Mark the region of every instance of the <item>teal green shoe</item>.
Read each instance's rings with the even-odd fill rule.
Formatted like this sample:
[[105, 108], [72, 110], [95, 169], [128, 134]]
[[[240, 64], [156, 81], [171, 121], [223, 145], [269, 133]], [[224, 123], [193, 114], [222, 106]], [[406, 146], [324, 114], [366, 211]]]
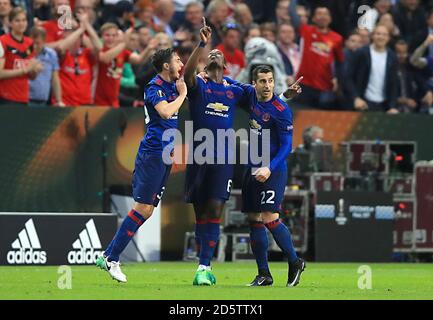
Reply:
[[208, 286], [212, 285], [211, 280], [210, 280], [208, 275], [208, 271], [204, 270], [200, 270], [196, 271], [193, 282], [193, 285], [198, 285], [196, 286], [204, 285]]
[[211, 285], [215, 285], [216, 283], [216, 278], [212, 272], [211, 270], [207, 270], [207, 276], [210, 281], [211, 281]]
[[99, 256], [95, 262], [96, 266], [104, 270], [108, 271], [108, 267], [105, 259], [103, 256]]

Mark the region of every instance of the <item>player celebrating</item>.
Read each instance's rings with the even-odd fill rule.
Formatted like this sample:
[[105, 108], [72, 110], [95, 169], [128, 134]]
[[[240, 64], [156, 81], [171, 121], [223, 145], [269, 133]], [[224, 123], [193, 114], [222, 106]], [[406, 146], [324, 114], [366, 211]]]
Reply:
[[[237, 86], [227, 84], [224, 80], [225, 59], [221, 51], [213, 50], [209, 53], [206, 68], [206, 80], [196, 75], [196, 69], [200, 58], [206, 45], [211, 38], [211, 30], [203, 17], [203, 26], [200, 31], [201, 42], [193, 52], [185, 67], [185, 81], [188, 87], [188, 94], [191, 118], [194, 126], [194, 131], [201, 129], [209, 129], [212, 133], [215, 142], [212, 155], [207, 154], [206, 159], [212, 158], [213, 162], [200, 165], [193, 158], [193, 164], [187, 165], [185, 195], [186, 201], [193, 204], [196, 217], [195, 233], [199, 259], [199, 265], [193, 281], [193, 285], [210, 285], [215, 284], [216, 280], [211, 270], [210, 264], [220, 233], [220, 220], [225, 202], [229, 198], [233, 174], [233, 164], [228, 164], [232, 157], [227, 143], [218, 142], [218, 129], [232, 129], [235, 108], [243, 95], [243, 90]], [[191, 153], [193, 154], [197, 146], [195, 141]]]
[[285, 101], [302, 91], [298, 84], [302, 78], [297, 81], [283, 94], [279, 97], [274, 94], [274, 80], [272, 68], [266, 66], [257, 66], [253, 72], [253, 86], [243, 84], [226, 79], [230, 83], [236, 83], [244, 89], [251, 110], [250, 115], [250, 135], [258, 135], [259, 149], [263, 141], [263, 130], [269, 130], [270, 135], [270, 163], [252, 163], [250, 153], [248, 169], [244, 177], [242, 192], [242, 211], [248, 214], [250, 225], [250, 242], [258, 267], [258, 274], [249, 286], [263, 286], [272, 285], [273, 281], [268, 265], [267, 257], [268, 243], [266, 228], [270, 231], [277, 244], [288, 258], [289, 268], [287, 286], [296, 286], [305, 267], [305, 262], [296, 255], [289, 230], [279, 219], [279, 213], [287, 180], [287, 168], [286, 159], [291, 152], [293, 127], [292, 120], [292, 113]]
[[126, 276], [120, 270], [119, 256], [140, 226], [151, 216], [154, 209], [158, 204], [164, 191], [166, 182], [172, 166], [166, 162], [170, 159], [163, 159], [163, 149], [173, 142], [162, 140], [163, 132], [168, 129], [177, 128], [178, 122], [177, 113], [186, 97], [187, 89], [184, 80], [179, 78], [183, 64], [173, 49], [169, 49], [159, 50], [152, 56], [152, 64], [158, 73], [149, 83], [145, 89], [145, 104], [150, 118], [145, 136], [141, 142], [136, 158], [132, 182], [134, 202], [133, 208], [125, 219], [103, 255], [97, 259], [96, 265], [109, 272], [112, 278], [120, 282], [127, 282]]

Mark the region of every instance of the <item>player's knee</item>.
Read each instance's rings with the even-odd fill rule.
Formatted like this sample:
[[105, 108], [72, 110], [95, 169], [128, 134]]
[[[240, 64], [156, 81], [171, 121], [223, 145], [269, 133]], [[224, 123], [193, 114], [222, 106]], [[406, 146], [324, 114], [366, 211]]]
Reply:
[[134, 205], [134, 210], [144, 217], [146, 219], [150, 218], [153, 212], [154, 208], [154, 206], [153, 205], [138, 203], [136, 202]]
[[224, 207], [224, 202], [219, 200], [210, 200], [206, 205], [207, 218], [210, 219], [219, 219], [221, 218]]
[[262, 215], [263, 223], [269, 223], [273, 221], [274, 221], [279, 218], [279, 213], [267, 212], [265, 212], [260, 215]]

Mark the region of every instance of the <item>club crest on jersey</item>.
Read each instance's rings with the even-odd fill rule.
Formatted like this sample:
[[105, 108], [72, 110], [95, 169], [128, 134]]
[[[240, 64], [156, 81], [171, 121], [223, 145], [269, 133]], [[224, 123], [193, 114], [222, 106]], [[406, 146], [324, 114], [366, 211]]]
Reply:
[[162, 90], [158, 90], [157, 93], [158, 96], [160, 97], [164, 97], [165, 95], [165, 94]]
[[270, 119], [270, 114], [268, 113], [264, 113], [262, 117], [262, 119], [264, 122], [268, 122]]
[[227, 90], [229, 91], [226, 91], [226, 95], [228, 99], [233, 99], [234, 98], [234, 94], [231, 90]]

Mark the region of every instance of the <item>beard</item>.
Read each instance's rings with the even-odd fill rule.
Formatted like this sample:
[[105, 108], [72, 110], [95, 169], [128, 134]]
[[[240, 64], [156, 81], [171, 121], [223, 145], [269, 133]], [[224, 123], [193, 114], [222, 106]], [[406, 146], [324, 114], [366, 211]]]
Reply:
[[206, 68], [208, 70], [222, 69], [222, 66], [219, 65], [217, 61], [213, 60], [209, 62]]

